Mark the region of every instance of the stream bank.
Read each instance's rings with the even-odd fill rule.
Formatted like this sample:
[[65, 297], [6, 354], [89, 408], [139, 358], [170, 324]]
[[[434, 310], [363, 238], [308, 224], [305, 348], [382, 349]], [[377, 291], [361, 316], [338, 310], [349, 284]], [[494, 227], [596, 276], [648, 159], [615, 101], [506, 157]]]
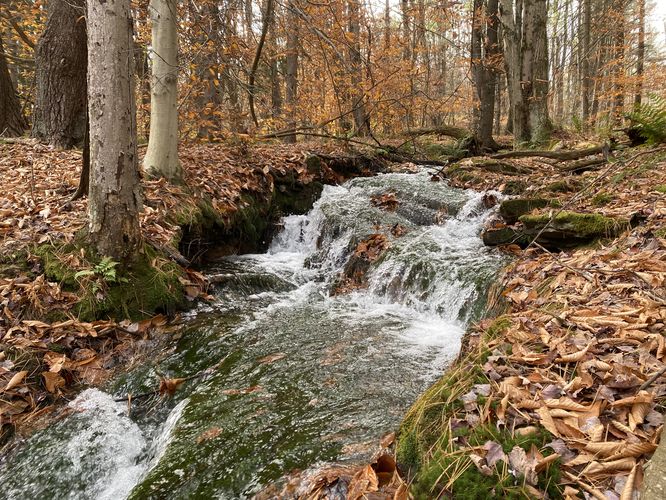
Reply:
[[657, 447], [662, 429], [666, 384], [663, 378], [654, 378], [665, 369], [664, 328], [666, 321], [666, 154], [664, 148], [623, 150], [610, 165], [576, 174], [539, 159], [511, 159], [500, 169], [489, 171], [487, 161], [466, 160], [448, 170], [452, 185], [483, 190], [493, 189], [529, 200], [541, 199], [514, 216], [506, 212], [487, 224], [486, 232], [510, 229], [521, 233], [529, 220], [555, 221], [563, 209], [600, 223], [595, 234], [575, 242], [572, 237], [532, 244], [536, 232], [529, 241], [505, 240], [503, 248], [515, 258], [498, 285], [496, 319], [483, 320], [468, 331], [466, 348], [444, 376], [421, 396], [400, 425], [396, 448], [398, 466], [412, 484], [411, 492], [417, 499], [452, 495], [456, 498], [563, 498], [630, 498], [643, 488], [643, 468]]

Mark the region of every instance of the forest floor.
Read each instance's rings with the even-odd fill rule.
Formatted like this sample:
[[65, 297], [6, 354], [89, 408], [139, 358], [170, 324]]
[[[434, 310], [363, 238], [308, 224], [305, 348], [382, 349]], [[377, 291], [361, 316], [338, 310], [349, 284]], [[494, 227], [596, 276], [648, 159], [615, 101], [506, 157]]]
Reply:
[[[505, 496], [561, 496], [629, 499], [642, 482], [642, 466], [656, 447], [663, 424], [666, 378], [651, 379], [666, 367], [666, 224], [666, 147], [619, 151], [609, 162], [575, 175], [562, 168], [567, 163], [531, 158], [501, 160], [505, 168], [494, 168], [487, 158], [466, 159], [432, 177], [462, 187], [558, 201], [540, 211], [554, 218], [562, 211], [596, 213], [641, 222], [618, 236], [571, 250], [553, 253], [537, 245], [502, 247], [516, 257], [499, 282], [489, 306], [495, 317], [470, 328], [465, 351], [447, 373], [413, 406], [397, 436], [397, 457], [417, 496], [428, 498], [444, 492]], [[133, 318], [104, 318], [102, 305], [113, 288], [122, 287], [113, 263], [95, 261], [80, 240], [85, 221], [86, 200], [69, 201], [78, 181], [80, 153], [56, 151], [34, 143], [0, 144], [0, 171], [5, 182], [0, 204], [0, 397], [1, 444], [19, 424], [33, 424], [82, 384], [98, 384], [118, 367], [132, 362], [140, 346], [176, 328], [178, 321], [147, 308]], [[245, 231], [261, 232], [246, 215], [250, 200], [262, 200], [263, 211], [253, 212], [255, 218], [265, 216], [279, 183], [309, 186], [317, 176], [330, 183], [344, 178], [324, 165], [316, 175], [307, 164], [312, 153], [342, 155], [346, 152], [321, 145], [241, 146], [197, 145], [180, 148], [186, 184], [174, 187], [161, 181], [143, 181], [145, 209], [140, 218], [150, 264], [177, 309], [183, 301], [211, 300], [204, 276], [180, 262], [184, 233], [211, 218], [220, 232], [244, 223]], [[359, 492], [405, 495], [405, 485], [393, 474], [396, 465], [383, 458], [371, 465], [326, 472], [308, 483], [317, 495], [344, 478]]]

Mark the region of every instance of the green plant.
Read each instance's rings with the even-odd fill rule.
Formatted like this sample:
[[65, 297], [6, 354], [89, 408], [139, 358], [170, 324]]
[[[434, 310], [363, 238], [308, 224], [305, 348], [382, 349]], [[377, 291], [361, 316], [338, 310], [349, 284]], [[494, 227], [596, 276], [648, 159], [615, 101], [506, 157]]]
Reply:
[[654, 144], [666, 142], [666, 97], [663, 96], [651, 95], [649, 102], [641, 105], [633, 112], [629, 115], [629, 119], [636, 124], [639, 133], [649, 143]]
[[105, 257], [91, 269], [85, 269], [77, 272], [73, 277], [77, 280], [84, 277], [91, 277], [95, 278], [92, 287], [94, 294], [104, 286], [108, 284], [119, 283], [128, 283], [127, 279], [123, 277], [118, 277], [116, 268], [120, 264], [109, 257]]

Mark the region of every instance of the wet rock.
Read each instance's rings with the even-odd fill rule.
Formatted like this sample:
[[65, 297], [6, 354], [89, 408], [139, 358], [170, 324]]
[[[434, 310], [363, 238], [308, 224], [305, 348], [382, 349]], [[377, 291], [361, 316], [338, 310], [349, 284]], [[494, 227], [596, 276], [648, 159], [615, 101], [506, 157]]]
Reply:
[[499, 209], [500, 214], [507, 224], [513, 224], [517, 222], [521, 216], [528, 214], [534, 210], [546, 207], [551, 204], [551, 200], [540, 198], [516, 198], [514, 199], [506, 200], [501, 203]]

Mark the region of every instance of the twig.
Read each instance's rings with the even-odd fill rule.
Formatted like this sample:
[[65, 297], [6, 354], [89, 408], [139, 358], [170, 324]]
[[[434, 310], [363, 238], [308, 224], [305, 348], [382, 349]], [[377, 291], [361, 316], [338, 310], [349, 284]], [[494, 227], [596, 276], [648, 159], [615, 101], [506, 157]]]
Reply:
[[648, 388], [659, 378], [665, 373], [666, 373], [666, 366], [663, 367], [663, 368], [653, 375], [645, 382], [639, 387], [639, 391], [641, 390], [645, 390]]

